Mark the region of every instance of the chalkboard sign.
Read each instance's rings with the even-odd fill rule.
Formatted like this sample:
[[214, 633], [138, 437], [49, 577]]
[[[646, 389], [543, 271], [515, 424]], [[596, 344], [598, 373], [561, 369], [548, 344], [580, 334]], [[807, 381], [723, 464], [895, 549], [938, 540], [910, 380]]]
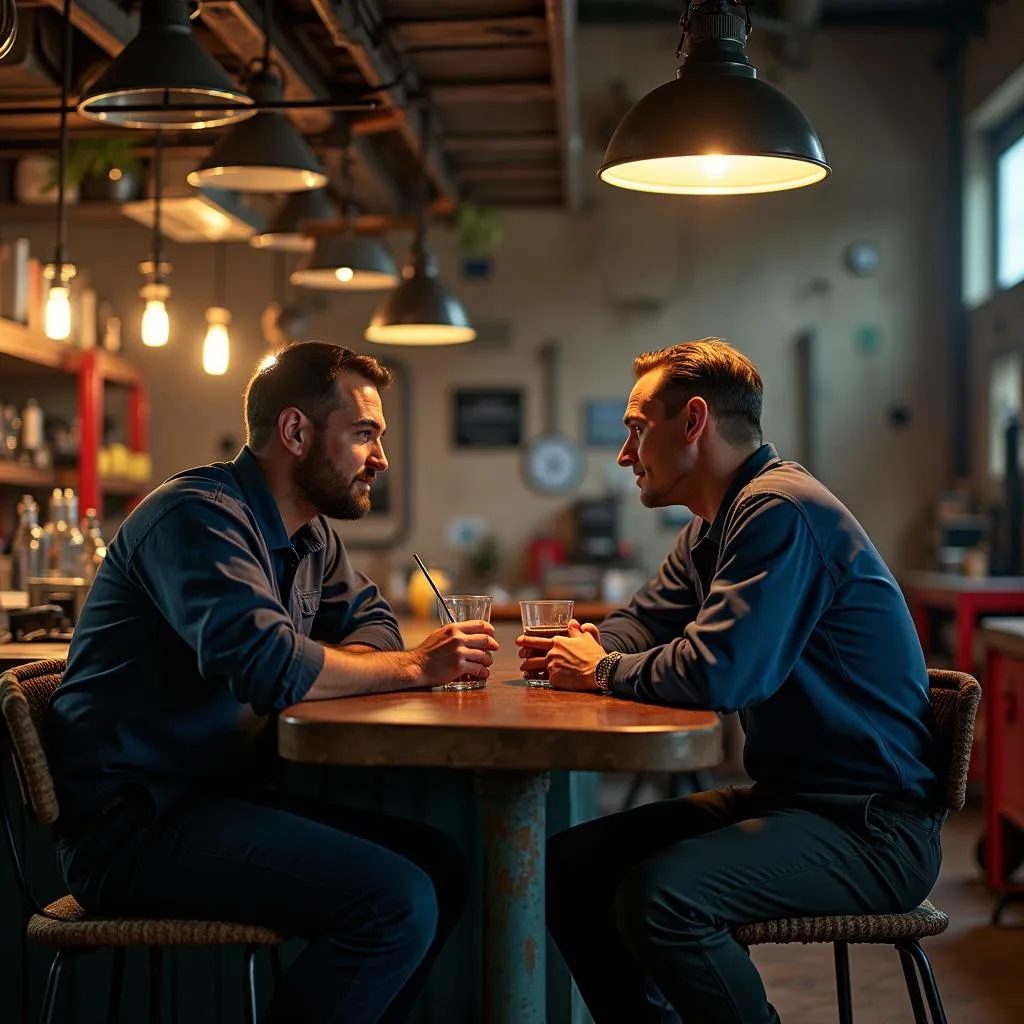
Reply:
[[520, 389], [459, 389], [454, 392], [454, 428], [455, 446], [463, 448], [514, 448], [520, 446], [522, 440], [523, 394]]

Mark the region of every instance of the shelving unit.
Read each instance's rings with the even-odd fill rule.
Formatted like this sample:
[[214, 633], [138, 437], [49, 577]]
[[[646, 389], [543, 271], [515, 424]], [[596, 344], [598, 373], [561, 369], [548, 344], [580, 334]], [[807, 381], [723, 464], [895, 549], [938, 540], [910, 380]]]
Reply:
[[98, 471], [98, 454], [101, 443], [104, 408], [104, 384], [112, 383], [129, 389], [128, 447], [134, 452], [148, 451], [148, 399], [142, 375], [130, 362], [115, 354], [99, 349], [85, 351], [53, 342], [42, 334], [16, 322], [0, 319], [0, 378], [7, 374], [44, 373], [63, 374], [77, 379], [77, 399], [80, 428], [79, 461], [77, 467], [42, 470], [19, 463], [0, 461], [0, 486], [19, 487], [27, 489], [49, 489], [57, 486], [77, 488], [81, 510], [93, 507], [101, 517], [103, 494], [118, 495], [139, 499], [149, 490], [148, 482], [116, 477], [101, 478]]

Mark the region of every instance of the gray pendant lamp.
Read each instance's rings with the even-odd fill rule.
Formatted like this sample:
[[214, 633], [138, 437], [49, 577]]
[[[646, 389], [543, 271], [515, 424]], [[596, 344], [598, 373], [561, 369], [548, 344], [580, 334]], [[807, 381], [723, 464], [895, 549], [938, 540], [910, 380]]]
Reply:
[[742, 0], [690, 0], [680, 21], [683, 33], [675, 56], [683, 58], [675, 79], [646, 94], [623, 118], [608, 144], [599, 177], [609, 184], [632, 190], [669, 194], [730, 195], [782, 191], [814, 184], [831, 173], [819, 139], [805, 115], [781, 91], [761, 80], [747, 58], [746, 41], [752, 25]]
[[[264, 110], [234, 128], [216, 144], [202, 164], [188, 175], [187, 182], [196, 187], [207, 186], [244, 192], [293, 192], [323, 188], [328, 180], [319, 162], [291, 120], [280, 110]], [[283, 98], [281, 79], [262, 61], [248, 83], [250, 95], [256, 103], [280, 103]]]
[[476, 334], [461, 303], [447, 289], [439, 277], [436, 258], [426, 247], [426, 224], [430, 193], [426, 167], [427, 156], [430, 150], [430, 112], [424, 106], [421, 133], [421, 170], [422, 192], [418, 226], [410, 254], [402, 270], [402, 280], [375, 312], [364, 334], [367, 340], [381, 344], [417, 346], [461, 344], [474, 341]]
[[335, 215], [335, 209], [326, 189], [315, 189], [290, 194], [277, 210], [264, 231], [251, 237], [250, 244], [254, 247], [274, 251], [307, 253], [313, 250], [315, 242], [311, 236], [302, 233], [303, 222], [332, 219]]
[[476, 334], [461, 303], [447, 289], [438, 276], [436, 258], [425, 248], [424, 231], [422, 226], [418, 231], [408, 260], [402, 270], [402, 281], [378, 308], [365, 332], [365, 339], [381, 344], [419, 346], [460, 344], [474, 341]]
[[392, 288], [398, 283], [399, 277], [391, 254], [384, 244], [375, 238], [357, 235], [354, 228], [357, 211], [353, 201], [354, 189], [351, 164], [351, 151], [346, 138], [342, 162], [343, 215], [349, 229], [336, 234], [319, 236], [310, 255], [302, 259], [290, 278], [290, 283], [295, 286], [316, 289], [368, 291]]
[[[195, 39], [189, 21], [189, 4], [184, 0], [142, 0], [139, 32], [81, 97], [77, 111], [84, 117], [107, 124], [137, 128], [197, 129], [231, 124], [253, 116], [252, 99], [232, 81], [224, 69]], [[215, 104], [229, 109], [204, 110], [204, 102]], [[160, 107], [155, 110], [133, 110], [134, 107]]]

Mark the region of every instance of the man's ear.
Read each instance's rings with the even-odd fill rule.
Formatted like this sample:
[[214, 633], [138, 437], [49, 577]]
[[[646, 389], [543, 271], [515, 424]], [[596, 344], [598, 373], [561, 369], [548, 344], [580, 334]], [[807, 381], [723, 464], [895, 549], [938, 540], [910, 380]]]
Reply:
[[699, 396], [695, 396], [688, 400], [686, 407], [681, 412], [680, 418], [684, 420], [685, 424], [684, 430], [686, 443], [691, 444], [696, 443], [707, 429], [710, 416], [709, 408], [705, 400]]
[[309, 422], [299, 409], [292, 407], [283, 409], [278, 419], [278, 433], [280, 441], [286, 450], [299, 457], [305, 455], [305, 446], [310, 439], [311, 429]]

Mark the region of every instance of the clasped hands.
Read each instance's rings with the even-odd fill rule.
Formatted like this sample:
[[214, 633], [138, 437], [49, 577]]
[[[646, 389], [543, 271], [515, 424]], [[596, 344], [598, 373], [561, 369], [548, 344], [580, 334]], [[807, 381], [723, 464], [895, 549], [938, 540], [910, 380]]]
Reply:
[[575, 618], [569, 622], [569, 635], [550, 638], [521, 635], [517, 637], [516, 643], [520, 651], [520, 667], [524, 676], [545, 673], [555, 689], [587, 692], [597, 690], [596, 677], [597, 664], [608, 654], [601, 645], [598, 627], [591, 623], [581, 624]]

